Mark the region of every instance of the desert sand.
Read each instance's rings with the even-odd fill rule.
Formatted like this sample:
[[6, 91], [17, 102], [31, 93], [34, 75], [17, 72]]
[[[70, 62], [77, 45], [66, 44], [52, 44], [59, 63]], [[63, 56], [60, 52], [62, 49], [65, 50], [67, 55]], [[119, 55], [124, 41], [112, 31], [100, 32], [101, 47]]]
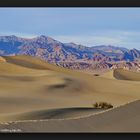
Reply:
[[[100, 76], [96, 76], [89, 74], [75, 71], [53, 65], [39, 59], [33, 57], [27, 56], [5, 56], [1, 58], [0, 65], [0, 131], [6, 128], [7, 129], [17, 128], [22, 130], [22, 132], [79, 132], [124, 131], [135, 130], [140, 132], [140, 128], [136, 125], [132, 125], [133, 121], [136, 120], [134, 123], [138, 124], [138, 117], [140, 113], [138, 107], [140, 101], [135, 101], [140, 99], [140, 73], [136, 73], [131, 71], [120, 69], [113, 70], [104, 74]], [[112, 104], [114, 108], [109, 110], [105, 109], [97, 109], [93, 107], [93, 103], [102, 101]], [[132, 129], [128, 128], [132, 126]]]

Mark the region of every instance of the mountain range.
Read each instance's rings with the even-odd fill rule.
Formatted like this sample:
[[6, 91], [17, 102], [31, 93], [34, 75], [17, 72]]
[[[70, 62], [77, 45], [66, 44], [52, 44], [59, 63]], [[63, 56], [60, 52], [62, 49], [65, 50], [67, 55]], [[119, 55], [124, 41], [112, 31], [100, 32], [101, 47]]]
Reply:
[[54, 39], [53, 38], [42, 35], [31, 39], [18, 37], [13, 35], [11, 36], [0, 36], [0, 56], [11, 55], [28, 55], [38, 57], [50, 63], [53, 63], [57, 65], [69, 68], [80, 70], [86, 69], [87, 70], [97, 70], [110, 69], [118, 67], [123, 67], [129, 69], [140, 70], [140, 50], [135, 49], [135, 48], [130, 50], [126, 48], [119, 47], [108, 45], [104, 45], [89, 47], [81, 45], [78, 45], [74, 43], [63, 43]]

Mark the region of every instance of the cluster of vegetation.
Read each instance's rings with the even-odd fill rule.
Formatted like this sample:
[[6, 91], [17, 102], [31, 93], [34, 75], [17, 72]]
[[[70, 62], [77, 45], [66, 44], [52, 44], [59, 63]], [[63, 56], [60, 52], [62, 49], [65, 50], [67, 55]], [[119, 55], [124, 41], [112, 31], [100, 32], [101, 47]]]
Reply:
[[113, 105], [109, 104], [111, 103], [101, 102], [97, 103], [99, 102], [97, 102], [93, 104], [93, 107], [96, 108], [103, 108], [108, 109], [109, 108], [113, 108]]

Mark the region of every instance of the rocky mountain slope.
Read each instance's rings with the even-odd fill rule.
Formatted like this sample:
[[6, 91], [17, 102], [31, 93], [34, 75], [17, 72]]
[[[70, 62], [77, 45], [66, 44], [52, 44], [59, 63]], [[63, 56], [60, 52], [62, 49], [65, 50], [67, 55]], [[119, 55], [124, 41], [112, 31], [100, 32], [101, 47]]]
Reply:
[[54, 39], [53, 38], [42, 35], [38, 37], [30, 39], [17, 37], [13, 35], [11, 36], [1, 36], [0, 39], [0, 54], [1, 56], [6, 55], [29, 55], [41, 58], [42, 59], [49, 62], [49, 63], [53, 63], [58, 65], [61, 66], [74, 69], [83, 70], [81, 69], [93, 70], [112, 69], [118, 67], [123, 67], [127, 69], [133, 69], [138, 71], [140, 68], [140, 51], [136, 49], [129, 50], [129, 49], [119, 47], [111, 46], [112, 45], [104, 46], [106, 45], [90, 47], [79, 45], [72, 43], [63, 43]]

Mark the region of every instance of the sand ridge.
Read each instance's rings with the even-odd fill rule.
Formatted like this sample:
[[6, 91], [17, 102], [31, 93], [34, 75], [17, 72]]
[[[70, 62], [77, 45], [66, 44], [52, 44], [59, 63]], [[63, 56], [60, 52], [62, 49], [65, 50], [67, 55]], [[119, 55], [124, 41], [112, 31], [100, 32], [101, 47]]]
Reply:
[[140, 82], [139, 80], [140, 74], [120, 69], [106, 73], [105, 75], [100, 76], [96, 76], [59, 67], [48, 63], [37, 58], [32, 57], [28, 56], [7, 56], [3, 57], [6, 61], [1, 63], [0, 64], [0, 122], [18, 121], [25, 120], [30, 120], [34, 119], [37, 121], [41, 119], [66, 119], [75, 118], [102, 113], [104, 110], [94, 109], [92, 104], [99, 101], [110, 103], [115, 107], [140, 99]]
[[[140, 112], [136, 109], [139, 108], [140, 100], [135, 100], [135, 101], [127, 103], [127, 104], [116, 107], [113, 109], [108, 109], [110, 110], [100, 112], [93, 115], [89, 115], [84, 117], [80, 117], [69, 119], [45, 120], [27, 120], [4, 123], [1, 123], [0, 125], [0, 129], [4, 129], [11, 128], [9, 129], [16, 128], [16, 129], [20, 128], [21, 132], [139, 132], [139, 125], [135, 125], [138, 123], [139, 123], [139, 116]], [[136, 115], [137, 113], [137, 117], [135, 117]], [[124, 126], [126, 125], [127, 127]]]
[[140, 73], [138, 72], [134, 72], [122, 69], [118, 69], [114, 70], [113, 76], [117, 79], [120, 80], [127, 80], [136, 81], [140, 81]]
[[140, 73], [138, 72], [137, 72], [126, 70], [122, 68], [117, 68], [119, 69], [111, 70], [102, 75], [99, 76], [102, 77], [109, 79], [125, 80], [132, 81], [140, 81]]

